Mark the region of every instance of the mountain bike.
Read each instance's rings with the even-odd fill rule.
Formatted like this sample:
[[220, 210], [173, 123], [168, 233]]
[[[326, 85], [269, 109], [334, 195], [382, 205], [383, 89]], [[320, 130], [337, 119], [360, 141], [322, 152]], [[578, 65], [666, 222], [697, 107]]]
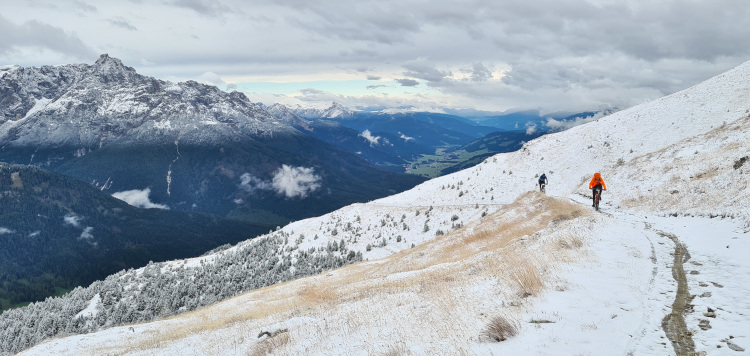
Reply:
[[539, 186], [540, 186], [540, 190], [542, 193], [546, 193], [546, 183], [540, 183]]
[[599, 212], [599, 203], [601, 198], [601, 194], [602, 190], [598, 189], [592, 189], [593, 191], [593, 206], [597, 212], [598, 210]]

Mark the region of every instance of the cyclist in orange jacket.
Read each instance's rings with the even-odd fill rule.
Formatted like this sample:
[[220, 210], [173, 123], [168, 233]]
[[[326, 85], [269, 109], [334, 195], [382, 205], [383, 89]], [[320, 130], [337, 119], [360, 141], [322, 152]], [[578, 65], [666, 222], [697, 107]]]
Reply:
[[[600, 173], [598, 171], [594, 176], [590, 182], [589, 187], [589, 189], [592, 189], [592, 199], [596, 199], [596, 193], [601, 194], [602, 190], [606, 190], [606, 185], [602, 178]], [[592, 206], [595, 206], [594, 202], [592, 202]]]

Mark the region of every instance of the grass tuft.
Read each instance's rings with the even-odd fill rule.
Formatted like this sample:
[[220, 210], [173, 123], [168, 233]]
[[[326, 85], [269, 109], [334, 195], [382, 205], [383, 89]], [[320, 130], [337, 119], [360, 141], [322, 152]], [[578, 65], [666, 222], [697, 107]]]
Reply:
[[500, 316], [493, 318], [487, 326], [483, 333], [483, 335], [489, 338], [498, 342], [504, 341], [509, 338], [516, 336], [519, 332], [519, 327], [518, 323], [514, 321], [510, 321], [504, 317]]

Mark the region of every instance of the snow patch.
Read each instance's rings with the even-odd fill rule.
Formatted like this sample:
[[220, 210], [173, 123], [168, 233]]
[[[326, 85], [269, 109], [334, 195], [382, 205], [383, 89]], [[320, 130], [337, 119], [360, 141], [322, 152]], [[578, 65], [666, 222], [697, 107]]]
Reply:
[[155, 122], [154, 123], [154, 128], [158, 129], [167, 130], [171, 130], [172, 128], [171, 121], [169, 120], [163, 120], [165, 121]]
[[36, 100], [34, 105], [26, 114], [21, 120], [22, 120], [29, 117], [42, 110], [51, 102], [52, 102], [52, 99], [41, 98], [37, 100]]
[[80, 317], [87, 318], [91, 318], [96, 315], [97, 311], [97, 307], [101, 304], [101, 297], [99, 293], [98, 293], [89, 301], [88, 305], [75, 316], [74, 319]]

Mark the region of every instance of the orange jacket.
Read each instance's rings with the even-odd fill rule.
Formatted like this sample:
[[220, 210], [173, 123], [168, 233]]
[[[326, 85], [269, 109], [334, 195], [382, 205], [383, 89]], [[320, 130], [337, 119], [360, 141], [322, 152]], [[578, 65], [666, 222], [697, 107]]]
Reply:
[[607, 189], [605, 183], [601, 177], [600, 173], [595, 173], [595, 174], [591, 181], [590, 180], [589, 189], [590, 189], [599, 184], [601, 184], [603, 189], [605, 190]]

